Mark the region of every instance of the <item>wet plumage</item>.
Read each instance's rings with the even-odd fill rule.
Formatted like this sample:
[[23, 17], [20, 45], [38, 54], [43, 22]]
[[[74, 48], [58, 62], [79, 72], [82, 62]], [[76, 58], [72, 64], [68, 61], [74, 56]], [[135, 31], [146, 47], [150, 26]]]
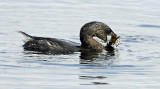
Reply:
[[44, 53], [61, 54], [71, 53], [77, 51], [88, 49], [93, 50], [102, 50], [107, 48], [101, 44], [94, 39], [92, 38], [95, 36], [106, 42], [107, 40], [107, 35], [111, 35], [109, 34], [114, 33], [116, 35], [111, 29], [110, 27], [105, 24], [101, 22], [98, 22], [94, 21], [92, 22], [87, 23], [83, 26], [82, 27], [80, 31], [80, 38], [81, 44], [70, 41], [69, 41], [62, 39], [53, 38], [39, 37], [29, 35], [24, 32], [20, 31], [22, 34], [29, 38], [29, 39], [23, 46], [25, 50], [34, 51], [36, 51]]

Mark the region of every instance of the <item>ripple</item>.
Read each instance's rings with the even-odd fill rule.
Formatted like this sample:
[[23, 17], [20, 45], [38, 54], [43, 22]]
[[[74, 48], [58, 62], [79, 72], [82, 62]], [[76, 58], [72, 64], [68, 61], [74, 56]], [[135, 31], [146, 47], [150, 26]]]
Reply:
[[140, 43], [146, 42], [159, 43], [160, 41], [159, 37], [160, 39], [160, 37], [155, 36], [141, 35], [135, 35], [131, 36], [125, 36], [121, 39], [123, 43], [124, 42], [128, 42], [126, 43], [130, 42], [135, 44]]
[[138, 27], [142, 27], [153, 28], [160, 28], [160, 25], [153, 25], [141, 24], [143, 25], [138, 25]]
[[87, 80], [94, 79], [103, 79], [108, 77], [102, 76], [79, 76], [80, 78], [78, 79], [83, 79]]
[[92, 82], [93, 84], [98, 85], [108, 85], [108, 83], [100, 82]]

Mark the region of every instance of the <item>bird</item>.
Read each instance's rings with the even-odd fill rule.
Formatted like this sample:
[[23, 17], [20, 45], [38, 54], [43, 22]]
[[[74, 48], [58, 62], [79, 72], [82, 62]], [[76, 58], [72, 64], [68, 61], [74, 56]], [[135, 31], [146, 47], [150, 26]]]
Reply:
[[[62, 39], [54, 38], [42, 37], [32, 36], [22, 31], [18, 31], [21, 33], [28, 38], [29, 38], [24, 44], [23, 46], [25, 50], [31, 51], [42, 52], [40, 53], [55, 54], [66, 54], [76, 52], [83, 50], [93, 50], [95, 51], [106, 50], [114, 47], [110, 46], [115, 43], [115, 41], [121, 36], [117, 36], [112, 30], [109, 26], [102, 22], [94, 21], [91, 22], [89, 22], [83, 25], [80, 30], [80, 40], [81, 44], [79, 43], [74, 42]], [[107, 42], [108, 41], [107, 36], [109, 36], [110, 34], [111, 38], [109, 42], [106, 46], [102, 45], [100, 42], [96, 41], [93, 37], [97, 37], [105, 42]]]

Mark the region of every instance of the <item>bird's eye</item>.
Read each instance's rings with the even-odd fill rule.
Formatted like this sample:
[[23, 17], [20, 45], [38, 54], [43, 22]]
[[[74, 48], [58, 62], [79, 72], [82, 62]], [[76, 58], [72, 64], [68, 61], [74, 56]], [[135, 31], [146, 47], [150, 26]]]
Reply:
[[107, 32], [109, 35], [112, 31], [110, 28], [107, 28]]

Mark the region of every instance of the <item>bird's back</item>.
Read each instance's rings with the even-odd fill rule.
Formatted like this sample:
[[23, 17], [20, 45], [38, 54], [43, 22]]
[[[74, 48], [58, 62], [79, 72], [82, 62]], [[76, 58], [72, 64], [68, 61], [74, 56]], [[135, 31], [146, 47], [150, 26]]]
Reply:
[[81, 45], [79, 44], [74, 42], [61, 39], [52, 38], [38, 37], [32, 36], [27, 34], [23, 32], [19, 32], [26, 36], [30, 38], [23, 46], [25, 50], [34, 51], [43, 52], [41, 53], [61, 54], [66, 54], [74, 52], [79, 50], [79, 47], [77, 47]]

